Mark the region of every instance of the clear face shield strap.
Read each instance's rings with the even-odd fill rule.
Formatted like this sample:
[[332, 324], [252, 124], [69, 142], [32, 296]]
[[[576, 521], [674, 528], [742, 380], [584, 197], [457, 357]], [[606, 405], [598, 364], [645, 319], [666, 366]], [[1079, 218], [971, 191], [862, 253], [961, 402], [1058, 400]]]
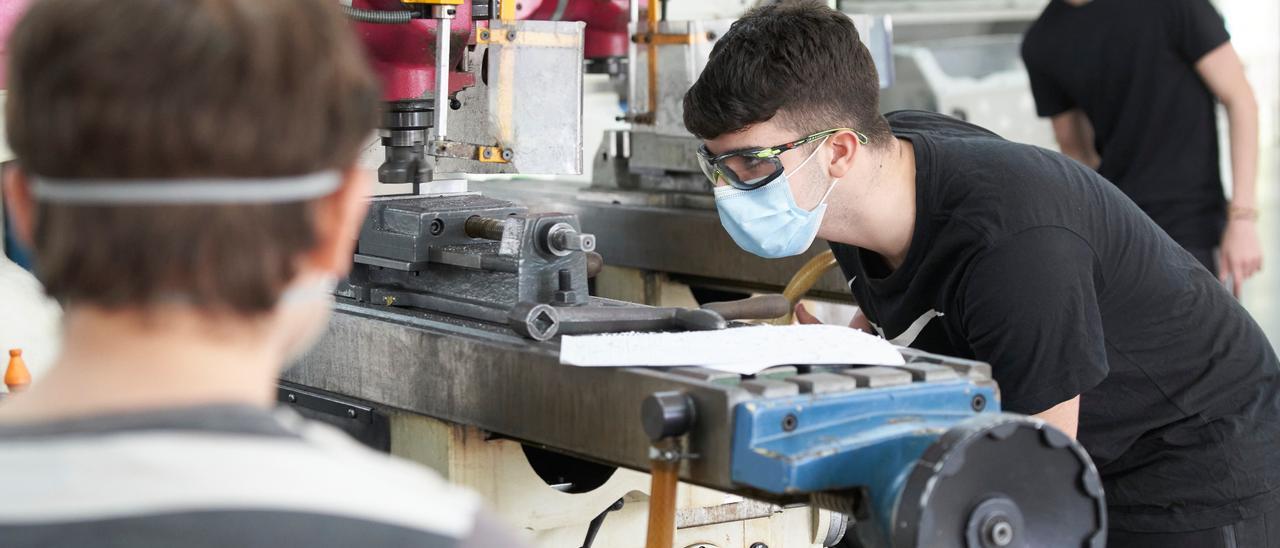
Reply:
[[336, 191], [342, 182], [342, 174], [335, 170], [331, 170], [296, 176], [248, 178], [102, 179], [77, 178], [65, 179], [36, 176], [32, 177], [31, 190], [36, 201], [49, 204], [81, 205], [190, 205], [247, 204], [262, 204], [306, 201], [328, 195]]

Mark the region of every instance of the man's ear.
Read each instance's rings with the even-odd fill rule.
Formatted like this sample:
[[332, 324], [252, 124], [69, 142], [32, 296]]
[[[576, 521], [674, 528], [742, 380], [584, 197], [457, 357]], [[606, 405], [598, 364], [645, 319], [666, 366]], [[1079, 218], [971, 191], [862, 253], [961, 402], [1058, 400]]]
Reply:
[[353, 166], [342, 171], [343, 182], [335, 192], [319, 200], [315, 207], [313, 222], [317, 238], [315, 248], [305, 256], [306, 266], [322, 272], [345, 276], [351, 266], [358, 232], [365, 218], [370, 190], [370, 178], [367, 173]]
[[852, 170], [854, 160], [861, 151], [863, 146], [858, 140], [854, 133], [849, 131], [841, 131], [828, 138], [828, 142], [832, 145], [832, 156], [829, 166], [829, 173], [832, 179], [841, 179]]
[[0, 194], [3, 198], [3, 205], [18, 239], [26, 248], [34, 248], [34, 231], [36, 211], [36, 205], [30, 190], [29, 177], [15, 161], [0, 165], [0, 173], [2, 177]]

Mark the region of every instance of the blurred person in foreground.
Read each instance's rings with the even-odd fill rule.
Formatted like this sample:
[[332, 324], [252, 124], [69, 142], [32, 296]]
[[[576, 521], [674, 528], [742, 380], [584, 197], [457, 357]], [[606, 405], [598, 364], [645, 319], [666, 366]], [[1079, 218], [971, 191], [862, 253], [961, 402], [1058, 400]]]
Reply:
[[33, 3], [11, 36], [6, 129], [18, 162], [4, 180], [13, 225], [34, 252], [37, 273], [50, 295], [66, 304], [64, 349], [51, 370], [26, 391], [0, 403], [0, 544], [7, 546], [151, 546], [482, 547], [522, 545], [486, 516], [476, 495], [449, 485], [427, 470], [366, 449], [338, 431], [273, 409], [276, 375], [321, 333], [328, 318], [334, 279], [347, 271], [369, 188], [354, 162], [377, 121], [380, 92], [338, 3], [326, 0], [43, 0]]

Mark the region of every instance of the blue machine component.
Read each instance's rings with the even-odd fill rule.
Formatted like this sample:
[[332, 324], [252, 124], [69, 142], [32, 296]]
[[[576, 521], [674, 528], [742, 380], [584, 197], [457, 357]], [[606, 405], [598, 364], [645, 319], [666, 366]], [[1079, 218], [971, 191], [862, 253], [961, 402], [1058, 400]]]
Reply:
[[[910, 467], [934, 441], [954, 425], [978, 414], [1000, 411], [994, 387], [981, 387], [967, 379], [947, 382], [921, 383], [824, 395], [803, 395], [789, 398], [741, 403], [736, 407], [732, 474], [735, 481], [777, 494], [835, 491], [863, 486], [875, 492], [896, 492]], [[892, 500], [879, 501], [892, 505]]]
[[993, 382], [964, 378], [743, 402], [736, 407], [731, 467], [733, 481], [767, 492], [784, 495], [834, 493], [857, 497], [858, 535], [871, 546], [1004, 548], [1056, 545], [1101, 547], [1105, 542], [1105, 508], [1100, 480], [1087, 454], [1074, 440], [1036, 420], [1000, 413], [997, 391]]

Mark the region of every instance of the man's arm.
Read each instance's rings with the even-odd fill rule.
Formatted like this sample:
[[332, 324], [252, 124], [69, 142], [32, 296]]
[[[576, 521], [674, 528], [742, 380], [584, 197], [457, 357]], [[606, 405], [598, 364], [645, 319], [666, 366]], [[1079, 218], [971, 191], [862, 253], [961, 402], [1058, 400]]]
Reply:
[[1062, 153], [1095, 170], [1100, 166], [1101, 159], [1095, 147], [1094, 131], [1091, 123], [1081, 109], [1073, 109], [1056, 115], [1051, 118], [1054, 135]]
[[1077, 436], [1079, 417], [1080, 401], [1080, 397], [1076, 396], [1043, 412], [1034, 415], [1062, 431], [1073, 438]]
[[1233, 186], [1227, 226], [1221, 245], [1219, 264], [1220, 275], [1224, 283], [1229, 277], [1233, 282], [1233, 291], [1238, 297], [1241, 293], [1242, 283], [1261, 269], [1263, 257], [1256, 226], [1257, 209], [1256, 186], [1259, 130], [1257, 101], [1245, 75], [1244, 67], [1231, 43], [1227, 42], [1212, 50], [1195, 63], [1195, 68], [1212, 93], [1221, 101], [1227, 111], [1230, 137], [1230, 152]]

